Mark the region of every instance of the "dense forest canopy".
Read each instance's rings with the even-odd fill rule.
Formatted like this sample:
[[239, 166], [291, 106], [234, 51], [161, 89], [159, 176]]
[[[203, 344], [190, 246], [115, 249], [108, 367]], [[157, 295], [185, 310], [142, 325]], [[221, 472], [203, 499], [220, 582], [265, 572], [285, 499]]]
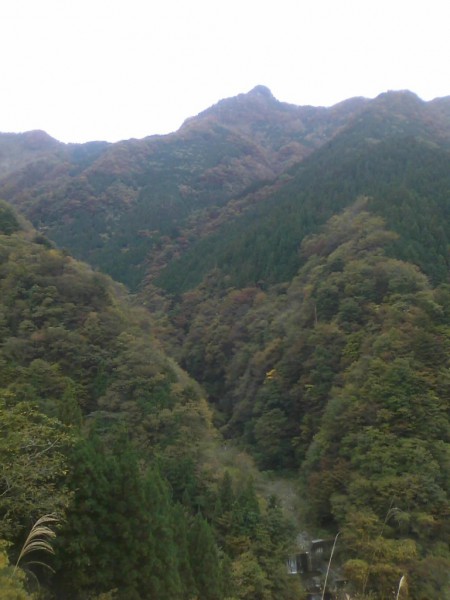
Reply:
[[[62, 145], [42, 132], [0, 135], [0, 279], [0, 589], [6, 598], [244, 600], [296, 600], [327, 591], [334, 597], [425, 600], [450, 598], [450, 427], [449, 420], [450, 376], [450, 127], [448, 98], [426, 103], [409, 92], [389, 92], [373, 100], [353, 99], [330, 108], [298, 107], [280, 103], [260, 85], [249, 93], [222, 101], [187, 122], [174, 134], [111, 144]], [[24, 553], [27, 535], [42, 534], [37, 552]], [[314, 558], [314, 543], [320, 542], [333, 567]], [[302, 565], [303, 575], [287, 573], [287, 557]], [[42, 516], [51, 529], [38, 529]]]
[[[239, 581], [243, 570], [251, 588], [257, 584], [268, 598], [291, 598], [299, 584], [287, 578], [283, 563], [291, 540], [286, 521], [275, 501], [270, 504], [256, 493], [251, 472], [241, 475], [236, 465], [229, 474], [225, 463], [215, 458], [220, 442], [202, 391], [162, 350], [153, 335], [151, 321], [145, 311], [131, 306], [123, 290], [106, 277], [77, 262], [31, 230], [22, 231], [14, 214], [4, 203], [1, 214], [0, 257], [1, 373], [0, 418], [0, 538], [13, 563], [32, 525], [43, 515], [56, 514], [59, 525], [53, 562], [54, 576], [38, 569], [40, 584], [58, 598], [85, 598], [108, 592], [119, 598], [219, 598], [247, 596]], [[22, 584], [6, 561], [0, 568], [0, 585], [21, 589]], [[226, 504], [221, 503], [222, 486], [227, 485]]]
[[[342, 532], [341, 543], [346, 545], [344, 572], [357, 591], [361, 581], [379, 597], [387, 597], [393, 585], [406, 571], [417, 584], [417, 598], [438, 597], [444, 581], [439, 573], [450, 566], [448, 551], [449, 529], [449, 349], [449, 287], [446, 283], [434, 288], [416, 266], [386, 255], [399, 236], [387, 230], [383, 220], [367, 211], [370, 202], [363, 198], [338, 216], [332, 218], [321, 233], [304, 239], [300, 252], [301, 268], [288, 286], [275, 287], [267, 291], [252, 287], [239, 290], [225, 286], [218, 271], [195, 291], [184, 294], [172, 318], [179, 334], [172, 351], [184, 367], [203, 384], [218, 413], [216, 419], [227, 437], [238, 439], [253, 453], [261, 469], [299, 471], [307, 495], [311, 521]], [[417, 573], [430, 570], [429, 582], [417, 581]], [[382, 523], [394, 508], [396, 519], [386, 527]]]

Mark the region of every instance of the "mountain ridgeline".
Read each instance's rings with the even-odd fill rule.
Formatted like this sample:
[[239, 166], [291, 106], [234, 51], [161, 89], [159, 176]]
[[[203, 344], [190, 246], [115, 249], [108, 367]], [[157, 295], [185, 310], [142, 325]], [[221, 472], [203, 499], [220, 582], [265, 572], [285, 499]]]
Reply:
[[[307, 551], [294, 540], [340, 535], [327, 589], [337, 599], [339, 586], [354, 599], [450, 599], [450, 363], [450, 97], [424, 102], [409, 91], [387, 92], [374, 99], [354, 98], [332, 107], [299, 107], [277, 101], [268, 89], [260, 85], [248, 93], [226, 99], [186, 121], [176, 133], [116, 143], [62, 144], [41, 132], [0, 135], [0, 287], [2, 462], [0, 498], [0, 579], [27, 595], [25, 574], [12, 576], [5, 554], [14, 562], [26, 533], [41, 514], [57, 512], [62, 522], [55, 541], [54, 575], [36, 572], [51, 598], [130, 598], [232, 600], [290, 600], [306, 597], [311, 580], [286, 574], [285, 558]], [[300, 506], [292, 507], [282, 492], [287, 481]], [[278, 484], [279, 499], [264, 492]], [[325, 568], [315, 576], [324, 583]]]
[[[405, 238], [405, 258], [417, 260], [434, 278], [445, 277], [446, 264], [442, 265], [442, 249], [434, 246], [448, 244], [448, 215], [445, 211], [445, 194], [448, 187], [448, 159], [450, 132], [446, 99], [425, 103], [409, 92], [389, 92], [371, 101], [355, 98], [329, 108], [299, 107], [279, 102], [262, 85], [248, 93], [221, 102], [189, 120], [174, 134], [110, 144], [63, 145], [39, 135], [20, 163], [17, 148], [25, 145], [24, 139], [10, 140], [10, 133], [3, 141], [3, 147], [15, 140], [10, 167], [0, 180], [0, 197], [14, 204], [31, 222], [60, 246], [136, 290], [145, 278], [174, 294], [197, 285], [214, 265], [226, 270], [236, 284], [284, 281], [293, 276], [299, 265], [297, 249], [302, 236], [317, 230], [328, 218], [361, 195], [373, 196], [374, 210]], [[423, 221], [424, 213], [441, 225], [437, 238], [433, 231], [421, 246], [420, 233], [430, 228]], [[422, 203], [434, 202], [431, 211], [415, 210]], [[404, 205], [409, 212], [406, 220], [396, 207]], [[18, 167], [11, 172], [11, 163]]]

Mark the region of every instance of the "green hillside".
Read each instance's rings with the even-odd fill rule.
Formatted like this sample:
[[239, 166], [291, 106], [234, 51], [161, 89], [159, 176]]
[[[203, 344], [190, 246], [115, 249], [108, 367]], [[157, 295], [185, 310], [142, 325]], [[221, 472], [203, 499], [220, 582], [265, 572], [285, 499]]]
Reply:
[[371, 203], [362, 199], [339, 215], [331, 218], [319, 234], [305, 238], [301, 250], [302, 267], [289, 284], [268, 289], [227, 287], [218, 271], [194, 291], [186, 293], [172, 319], [179, 334], [172, 351], [189, 372], [204, 385], [217, 409], [217, 420], [226, 436], [239, 439], [253, 453], [261, 469], [298, 471], [304, 484], [310, 508], [310, 523], [341, 532], [341, 566], [354, 593], [371, 592], [374, 598], [385, 598], [404, 573], [416, 587], [411, 598], [439, 597], [449, 580], [439, 570], [450, 566], [449, 540], [449, 399], [450, 300], [448, 284], [433, 289], [424, 274], [414, 265], [386, 255], [386, 249], [399, 242], [397, 234], [388, 231], [380, 218], [367, 211]]
[[[127, 600], [131, 598], [191, 599], [198, 597], [214, 600], [248, 597], [245, 585], [258, 586], [265, 598], [298, 598], [299, 582], [288, 579], [283, 565], [295, 532], [290, 532], [275, 498], [269, 502], [256, 491], [254, 478], [259, 476], [246, 457], [235, 452], [232, 466], [220, 458], [220, 438], [211, 423], [211, 415], [201, 388], [164, 353], [153, 334], [153, 325], [146, 311], [132, 307], [123, 289], [107, 277], [72, 259], [30, 228], [23, 229], [19, 218], [4, 202], [0, 211], [0, 594], [6, 589], [12, 598], [54, 598], [77, 599], [106, 597]], [[48, 538], [56, 555], [50, 556], [42, 543], [20, 558], [20, 551], [33, 525], [42, 517], [56, 532], [56, 539]], [[18, 559], [23, 571], [10, 568]], [[42, 530], [44, 543], [49, 530]]]

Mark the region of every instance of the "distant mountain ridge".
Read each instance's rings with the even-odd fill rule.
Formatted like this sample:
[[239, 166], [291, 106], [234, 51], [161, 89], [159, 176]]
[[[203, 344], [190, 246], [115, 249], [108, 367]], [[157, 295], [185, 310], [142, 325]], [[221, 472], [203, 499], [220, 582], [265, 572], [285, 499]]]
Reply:
[[266, 198], [276, 198], [279, 190], [296, 184], [295, 166], [325, 160], [319, 179], [330, 174], [330, 156], [335, 152], [335, 163], [364, 149], [386, 138], [411, 135], [438, 147], [448, 146], [450, 138], [449, 98], [426, 103], [410, 92], [389, 92], [374, 99], [354, 98], [330, 107], [300, 107], [277, 101], [265, 86], [257, 86], [248, 93], [225, 99], [186, 121], [178, 131], [171, 134], [109, 144], [102, 142], [65, 146], [41, 132], [0, 136], [0, 197], [12, 203], [43, 232], [60, 246], [135, 289], [149, 272], [152, 279], [204, 238], [228, 223], [239, 222], [242, 215]]
[[63, 144], [54, 139], [43, 131], [36, 130], [23, 133], [0, 133], [0, 175], [4, 176], [21, 168], [27, 164], [55, 152], [59, 151], [63, 148]]
[[[198, 241], [176, 261], [172, 261], [155, 281], [173, 294], [196, 286], [211, 269], [218, 267], [228, 275], [232, 284], [239, 287], [262, 282], [266, 285], [290, 280], [300, 266], [298, 247], [304, 236], [314, 232], [331, 217], [360, 196], [371, 196], [371, 205], [402, 237], [395, 250], [400, 258], [413, 261], [436, 281], [448, 280], [450, 231], [449, 178], [450, 169], [449, 122], [442, 110], [436, 112], [434, 103], [426, 103], [410, 92], [389, 92], [364, 105], [337, 134], [283, 174], [277, 181], [277, 185], [259, 189], [257, 203], [251, 194], [240, 202], [238, 217], [230, 220], [210, 235]], [[431, 229], [427, 223], [430, 218], [435, 221]]]

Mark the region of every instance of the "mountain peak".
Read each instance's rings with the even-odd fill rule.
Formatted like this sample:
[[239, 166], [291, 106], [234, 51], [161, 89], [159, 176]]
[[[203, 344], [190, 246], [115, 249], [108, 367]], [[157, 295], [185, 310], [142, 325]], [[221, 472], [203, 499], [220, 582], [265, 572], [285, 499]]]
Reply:
[[247, 96], [254, 96], [263, 97], [271, 99], [275, 99], [271, 91], [267, 86], [262, 85], [258, 85], [248, 92]]
[[51, 136], [46, 132], [40, 129], [27, 131], [21, 134], [24, 142], [31, 148], [36, 149], [50, 149], [62, 146], [62, 143], [57, 140]]
[[397, 108], [401, 106], [417, 106], [425, 104], [418, 95], [408, 90], [389, 90], [377, 96], [374, 101], [374, 105], [385, 105], [391, 108]]
[[223, 124], [232, 125], [238, 124], [241, 126], [261, 117], [261, 112], [270, 119], [270, 115], [266, 115], [267, 111], [271, 111], [275, 105], [281, 108], [282, 104], [273, 95], [269, 88], [263, 85], [257, 85], [248, 92], [239, 94], [235, 96], [223, 99], [200, 113], [196, 116], [188, 118], [182, 126], [182, 129], [187, 127], [198, 126], [198, 124], [210, 119], [219, 119]]

